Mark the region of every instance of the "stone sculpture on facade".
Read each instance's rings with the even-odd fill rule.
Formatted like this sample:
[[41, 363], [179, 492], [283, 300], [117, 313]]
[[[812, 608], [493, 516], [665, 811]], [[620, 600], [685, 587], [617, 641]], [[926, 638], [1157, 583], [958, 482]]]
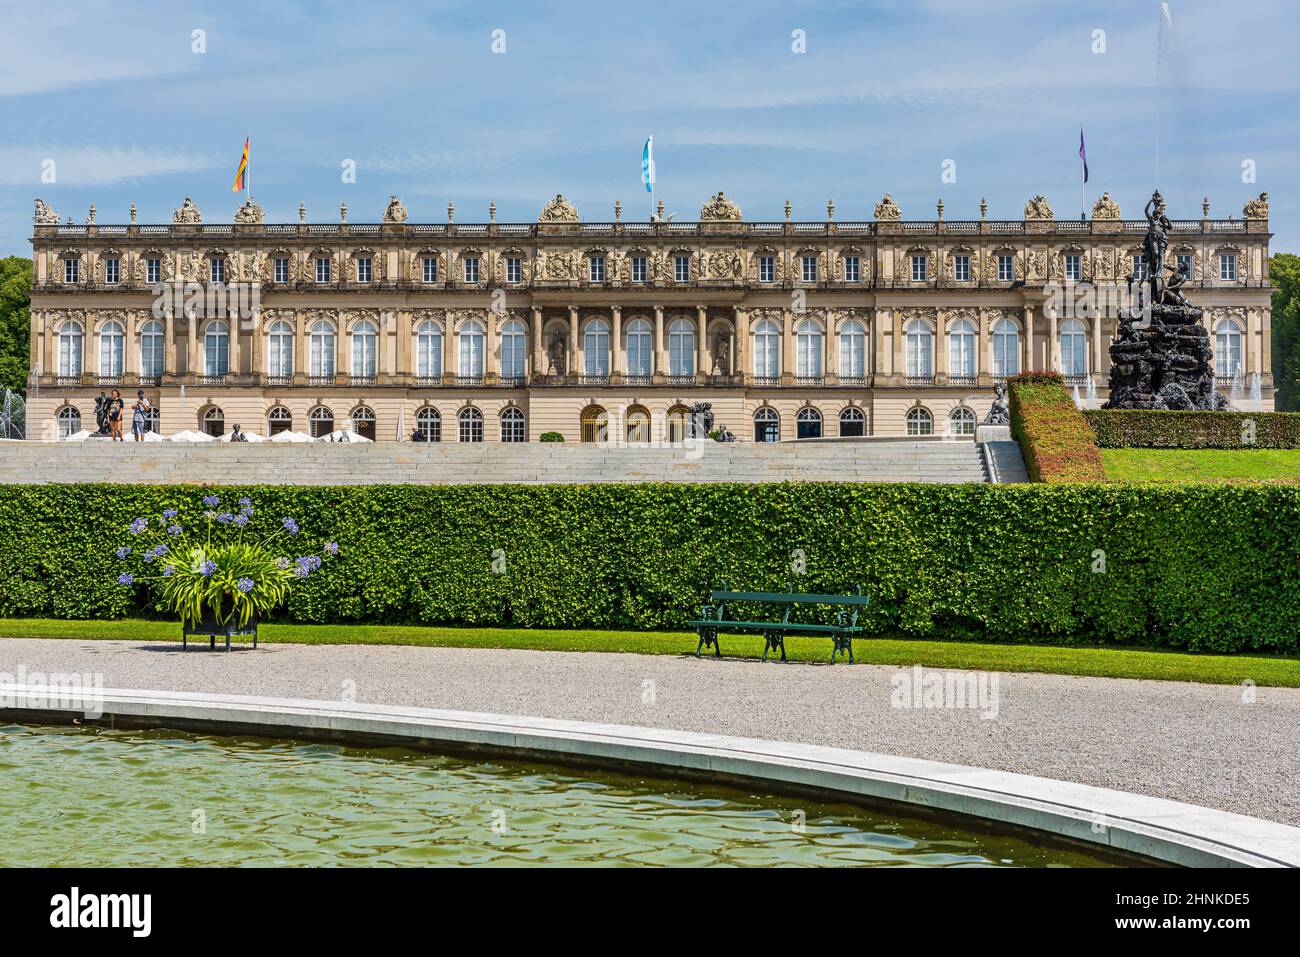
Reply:
[[[1144, 277], [1129, 280], [1134, 304], [1120, 320], [1117, 336], [1111, 345], [1110, 397], [1104, 408], [1215, 411], [1228, 407], [1225, 398], [1215, 390], [1210, 337], [1202, 322], [1203, 310], [1189, 303], [1180, 290], [1187, 277], [1165, 261], [1172, 226], [1166, 215], [1165, 201], [1157, 190], [1145, 207], [1148, 229], [1143, 245]], [[1166, 271], [1174, 275], [1166, 280]]]
[[538, 222], [543, 223], [576, 223], [580, 220], [576, 207], [561, 194], [557, 194], [554, 200], [548, 202], [539, 215]]
[[726, 333], [717, 333], [713, 340], [711, 374], [720, 374], [725, 376], [731, 374], [730, 347], [730, 335]]
[[1268, 192], [1261, 192], [1259, 197], [1249, 199], [1243, 208], [1243, 217], [1249, 220], [1267, 220], [1269, 216]]
[[236, 224], [255, 225], [264, 223], [264, 209], [249, 198], [240, 206], [235, 215]]
[[1049, 221], [1054, 220], [1054, 213], [1049, 203], [1043, 194], [1039, 193], [1027, 202], [1024, 212], [1024, 219], [1028, 221]]
[[1114, 200], [1110, 198], [1108, 192], [1103, 192], [1102, 196], [1097, 199], [1092, 208], [1092, 219], [1112, 221], [1121, 220], [1121, 211], [1119, 205]]
[[552, 336], [547, 354], [548, 358], [548, 374], [567, 375], [568, 371], [567, 346], [567, 337], [562, 333], [557, 333]]
[[1005, 426], [1010, 424], [1009, 408], [1006, 391], [1006, 385], [1004, 380], [999, 379], [994, 382], [994, 396], [990, 410], [981, 424], [986, 425], [1000, 425]]
[[407, 221], [408, 211], [395, 195], [390, 195], [390, 202], [386, 208], [383, 215], [383, 222], [386, 224], [403, 224]]
[[181, 206], [174, 211], [172, 220], [173, 224], [197, 224], [201, 223], [201, 214], [199, 209], [190, 197], [185, 197]]
[[741, 208], [720, 191], [703, 204], [700, 213], [700, 221], [742, 221], [742, 216]]
[[35, 199], [34, 225], [58, 225], [60, 221], [59, 214], [51, 207], [46, 205], [41, 198]]
[[898, 222], [901, 218], [901, 209], [892, 199], [891, 194], [886, 193], [880, 203], [876, 204], [874, 212], [875, 221], [886, 222]]

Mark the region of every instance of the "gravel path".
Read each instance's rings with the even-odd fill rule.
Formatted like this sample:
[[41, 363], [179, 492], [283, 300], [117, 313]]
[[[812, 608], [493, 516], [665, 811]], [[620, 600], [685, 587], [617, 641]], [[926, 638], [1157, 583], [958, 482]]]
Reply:
[[[909, 700], [914, 672], [894, 667], [802, 665], [635, 655], [386, 646], [313, 646], [277, 644], [216, 654], [149, 642], [0, 639], [0, 673], [69, 672], [100, 674], [105, 688], [165, 689], [382, 703], [619, 723], [815, 743], [1028, 773], [1147, 794], [1300, 825], [1300, 689], [1258, 688], [1249, 704], [1238, 686], [1022, 674], [997, 674], [996, 694], [967, 708], [897, 707], [894, 677], [906, 678]], [[928, 669], [925, 675], [969, 675]]]

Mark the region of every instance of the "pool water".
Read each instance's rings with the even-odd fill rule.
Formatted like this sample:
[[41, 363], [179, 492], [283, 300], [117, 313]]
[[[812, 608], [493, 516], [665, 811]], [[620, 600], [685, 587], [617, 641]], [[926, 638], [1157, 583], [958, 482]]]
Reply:
[[1032, 835], [983, 833], [925, 818], [867, 811], [854, 805], [761, 794], [746, 789], [504, 760], [440, 756], [398, 747], [368, 749], [292, 741], [81, 727], [0, 726], [0, 863], [9, 866], [307, 865], [830, 866], [1104, 866], [1115, 862], [1071, 848], [1041, 846]]

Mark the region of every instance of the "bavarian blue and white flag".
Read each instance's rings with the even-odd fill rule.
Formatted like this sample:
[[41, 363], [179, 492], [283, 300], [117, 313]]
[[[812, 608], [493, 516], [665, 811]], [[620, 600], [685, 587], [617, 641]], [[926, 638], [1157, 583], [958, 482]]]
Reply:
[[643, 148], [642, 165], [642, 180], [647, 192], [652, 192], [655, 181], [655, 169], [653, 157], [653, 133], [647, 137]]

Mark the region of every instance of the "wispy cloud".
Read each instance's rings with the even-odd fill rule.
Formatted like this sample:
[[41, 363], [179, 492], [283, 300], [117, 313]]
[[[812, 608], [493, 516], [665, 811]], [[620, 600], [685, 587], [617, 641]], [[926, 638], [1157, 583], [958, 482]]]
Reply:
[[200, 155], [165, 150], [79, 145], [44, 146], [0, 148], [0, 186], [27, 186], [37, 190], [42, 186], [60, 186], [81, 187], [134, 181], [166, 174], [191, 173], [207, 169], [214, 164]]

